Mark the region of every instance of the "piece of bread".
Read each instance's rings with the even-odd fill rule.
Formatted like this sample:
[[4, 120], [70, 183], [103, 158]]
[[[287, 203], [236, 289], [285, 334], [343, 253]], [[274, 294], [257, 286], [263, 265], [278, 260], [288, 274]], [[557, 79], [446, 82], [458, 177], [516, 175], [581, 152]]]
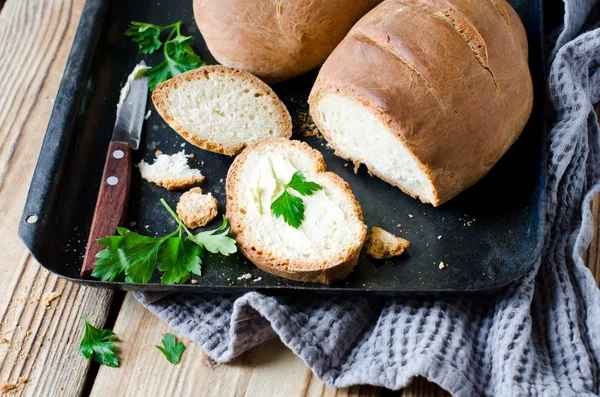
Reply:
[[320, 66], [358, 20], [381, 0], [336, 0], [316, 1], [294, 0], [194, 0], [194, 13], [196, 21], [208, 48], [217, 61], [224, 65], [248, 71], [268, 82], [278, 82], [297, 76]]
[[162, 152], [157, 151], [155, 161], [151, 164], [142, 161], [136, 166], [139, 168], [142, 178], [159, 186], [165, 187], [168, 190], [181, 190], [203, 181], [204, 177], [200, 170], [190, 168], [187, 162], [188, 156], [183, 150], [172, 155], [163, 154]]
[[367, 247], [367, 254], [373, 258], [378, 259], [390, 258], [403, 254], [404, 250], [410, 246], [410, 241], [397, 237], [385, 230], [378, 227], [372, 227], [371, 233]]
[[281, 137], [290, 138], [292, 133], [291, 118], [286, 108], [270, 87], [254, 76], [246, 72], [218, 65], [199, 68], [182, 74], [158, 85], [152, 95], [152, 99], [157, 111], [170, 126], [189, 142], [205, 150], [228, 155], [236, 155], [248, 145], [267, 139]]
[[396, 0], [384, 2], [365, 15], [353, 28], [323, 65], [309, 98], [311, 115], [322, 133], [339, 155], [349, 160], [364, 163], [372, 173], [424, 202], [437, 206], [450, 199], [482, 178], [517, 139], [527, 122], [532, 109], [533, 92], [528, 63], [527, 37], [519, 17], [505, 0], [475, 2], [468, 0]]
[[209, 193], [204, 195], [200, 187], [195, 187], [183, 194], [180, 198], [176, 208], [177, 214], [187, 227], [191, 229], [202, 227], [209, 223], [217, 214], [218, 201]]
[[[248, 147], [235, 160], [229, 170], [226, 183], [227, 198], [226, 213], [240, 251], [262, 270], [289, 279], [329, 284], [345, 278], [355, 266], [368, 229], [363, 221], [360, 205], [355, 199], [348, 184], [335, 174], [327, 171], [322, 155], [303, 142], [278, 139], [262, 142]], [[285, 183], [289, 182], [296, 171], [300, 171], [308, 181], [318, 183], [323, 189], [308, 196], [301, 196], [305, 208], [304, 219], [297, 230], [288, 224], [283, 219], [272, 214], [270, 205], [284, 191], [275, 181], [274, 176]], [[299, 196], [294, 190], [288, 189], [291, 194]]]

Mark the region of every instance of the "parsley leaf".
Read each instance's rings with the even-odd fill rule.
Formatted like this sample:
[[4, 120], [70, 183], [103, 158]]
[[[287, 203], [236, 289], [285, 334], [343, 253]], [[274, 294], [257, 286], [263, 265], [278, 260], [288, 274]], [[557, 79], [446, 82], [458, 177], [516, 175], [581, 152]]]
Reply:
[[118, 235], [106, 237], [97, 241], [106, 248], [97, 254], [96, 266], [91, 275], [105, 281], [124, 281], [132, 283], [145, 283], [149, 282], [154, 272], [156, 265], [161, 273], [161, 283], [166, 284], [186, 283], [190, 278], [190, 273], [201, 275], [201, 258], [206, 250], [210, 252], [228, 255], [237, 251], [235, 240], [228, 236], [229, 230], [225, 216], [221, 226], [216, 230], [201, 232], [194, 236], [162, 198], [161, 202], [178, 223], [178, 228], [165, 237], [157, 238], [141, 235], [124, 228], [117, 228]]
[[[186, 36], [181, 34], [181, 21], [170, 25], [162, 26], [139, 22], [132, 22], [125, 32], [125, 36], [131, 37], [131, 40], [139, 44], [139, 52], [145, 54], [152, 54], [163, 46], [164, 61], [161, 63], [143, 72], [149, 79], [149, 89], [154, 90], [156, 85], [180, 74], [197, 68], [206, 65], [195, 52], [192, 47], [193, 40], [193, 36]], [[160, 39], [161, 32], [171, 30], [164, 44]]]
[[200, 257], [201, 251], [201, 247], [190, 242], [183, 238], [180, 231], [179, 236], [169, 238], [164, 244], [158, 258], [161, 263], [157, 268], [163, 272], [161, 279], [161, 283], [166, 284], [175, 284], [187, 282], [190, 278], [190, 272], [201, 276], [201, 261]]
[[219, 228], [211, 231], [205, 231], [189, 237], [191, 241], [202, 246], [211, 253], [219, 253], [222, 255], [227, 256], [238, 251], [235, 242], [235, 240], [228, 236], [230, 229], [227, 222], [227, 218], [223, 215], [223, 222]]
[[182, 355], [186, 349], [186, 348], [182, 342], [177, 342], [176, 337], [168, 332], [163, 338], [162, 341], [163, 346], [156, 346], [165, 356], [170, 363], [175, 364], [179, 363]]
[[300, 225], [304, 218], [304, 205], [302, 199], [299, 197], [295, 196], [284, 190], [284, 191], [271, 205], [272, 212], [276, 217], [283, 216], [285, 222], [297, 229]]
[[130, 37], [135, 42], [139, 44], [139, 53], [146, 54], [152, 54], [161, 47], [163, 43], [160, 40], [160, 34], [165, 28], [155, 25], [147, 23], [133, 21], [129, 26], [123, 35]]
[[314, 182], [307, 182], [304, 176], [300, 171], [296, 171], [293, 175], [289, 183], [286, 184], [274, 177], [278, 185], [283, 186], [284, 191], [271, 205], [271, 211], [276, 218], [282, 216], [285, 222], [292, 227], [297, 229], [304, 219], [304, 212], [305, 208], [301, 197], [293, 195], [287, 191], [288, 188], [293, 189], [303, 196], [307, 196], [311, 195], [315, 192], [323, 189], [322, 186]]
[[79, 353], [89, 360], [91, 358], [100, 364], [116, 368], [119, 366], [119, 361], [115, 351], [116, 347], [113, 341], [119, 340], [112, 330], [102, 330], [94, 327], [88, 322], [87, 318], [83, 317], [85, 324], [85, 330], [79, 349]]
[[315, 191], [319, 191], [323, 189], [322, 186], [314, 182], [307, 182], [304, 176], [300, 171], [296, 171], [293, 175], [289, 183], [286, 185], [287, 187], [295, 190], [302, 195], [307, 196], [312, 195]]

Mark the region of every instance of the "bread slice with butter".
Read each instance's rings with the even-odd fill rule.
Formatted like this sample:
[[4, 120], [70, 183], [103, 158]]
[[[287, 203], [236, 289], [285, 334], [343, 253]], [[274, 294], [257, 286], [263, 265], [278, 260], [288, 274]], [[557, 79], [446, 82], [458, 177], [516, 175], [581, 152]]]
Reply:
[[269, 86], [248, 72], [219, 65], [211, 65], [187, 72], [157, 85], [152, 97], [156, 110], [171, 127], [190, 143], [209, 151], [233, 156], [242, 151], [246, 146], [263, 140], [281, 137], [290, 138], [292, 134], [291, 117], [285, 106]]
[[[326, 171], [326, 166], [321, 154], [303, 142], [284, 139], [274, 139], [251, 145], [236, 158], [229, 170], [226, 183], [227, 197], [226, 210], [229, 221], [240, 251], [259, 268], [269, 273], [294, 280], [331, 284], [348, 276], [355, 266], [366, 236], [367, 228], [363, 221], [361, 209], [348, 184], [337, 175]], [[270, 208], [273, 201], [283, 193], [283, 188], [274, 178], [287, 183], [298, 170], [308, 181], [318, 183], [323, 189], [303, 197], [294, 191], [287, 191], [302, 198], [304, 205], [304, 218], [299, 227], [295, 228], [287, 224], [282, 217], [275, 217]]]

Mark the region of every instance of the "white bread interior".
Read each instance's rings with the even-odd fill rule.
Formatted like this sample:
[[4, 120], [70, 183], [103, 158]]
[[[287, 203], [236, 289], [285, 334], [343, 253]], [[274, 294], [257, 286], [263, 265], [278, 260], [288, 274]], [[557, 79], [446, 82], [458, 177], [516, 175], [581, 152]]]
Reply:
[[[227, 186], [227, 213], [241, 250], [261, 269], [274, 274], [298, 280], [328, 283], [346, 277], [355, 265], [366, 235], [366, 226], [363, 222], [360, 207], [347, 184], [337, 175], [327, 172], [321, 154], [303, 143], [281, 139], [262, 142], [247, 149], [237, 158], [228, 175]], [[289, 182], [296, 171], [300, 171], [308, 181], [315, 182], [324, 188], [308, 196], [300, 196], [295, 190], [287, 189], [290, 194], [302, 197], [305, 209], [303, 222], [297, 229], [287, 224], [282, 217], [274, 217], [270, 208], [273, 201], [283, 192], [283, 188], [277, 184], [274, 177], [284, 182]]]
[[351, 161], [357, 161], [366, 165], [370, 171], [387, 181], [399, 187], [405, 192], [426, 202], [433, 202], [435, 198], [435, 190], [428, 176], [419, 166], [415, 158], [396, 135], [391, 131], [368, 110], [358, 102], [336, 93], [328, 93], [319, 100], [317, 106], [321, 123], [326, 132], [328, 140], [335, 149], [337, 154]]
[[224, 154], [233, 155], [239, 153], [245, 146], [270, 138], [291, 137], [291, 118], [285, 107], [270, 88], [257, 78], [244, 71], [217, 66], [209, 66], [185, 73], [158, 86], [153, 95], [153, 100], [158, 111], [169, 125], [190, 142], [204, 149]]
[[142, 161], [137, 165], [140, 171], [142, 178], [168, 189], [169, 190], [177, 190], [184, 189], [195, 184], [203, 181], [204, 177], [200, 170], [190, 168], [187, 162], [188, 156], [183, 150], [172, 155], [162, 154], [158, 154], [154, 162], [151, 164]]

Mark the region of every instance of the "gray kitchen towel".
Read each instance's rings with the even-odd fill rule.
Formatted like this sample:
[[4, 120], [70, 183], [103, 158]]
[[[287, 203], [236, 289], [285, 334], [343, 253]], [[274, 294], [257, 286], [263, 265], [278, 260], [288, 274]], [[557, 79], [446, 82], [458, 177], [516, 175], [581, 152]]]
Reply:
[[600, 379], [600, 293], [581, 256], [593, 237], [593, 220], [589, 203], [600, 188], [600, 129], [592, 105], [600, 101], [600, 29], [588, 31], [575, 38], [580, 30], [594, 28], [584, 19], [592, 10], [595, 1], [567, 1], [564, 27], [557, 40], [559, 47], [549, 73], [548, 94], [557, 119], [548, 136], [547, 222], [544, 251], [536, 267], [522, 280], [497, 296], [429, 299], [324, 298], [272, 297], [253, 292], [241, 296], [136, 294], [137, 298], [151, 311], [179, 332], [202, 346], [216, 363], [226, 362], [254, 346], [276, 336], [311, 367], [315, 374], [330, 384], [339, 387], [357, 384], [372, 384], [397, 389], [407, 385], [411, 378], [420, 375], [438, 384], [456, 396], [516, 396], [529, 395], [552, 396], [598, 395]]

